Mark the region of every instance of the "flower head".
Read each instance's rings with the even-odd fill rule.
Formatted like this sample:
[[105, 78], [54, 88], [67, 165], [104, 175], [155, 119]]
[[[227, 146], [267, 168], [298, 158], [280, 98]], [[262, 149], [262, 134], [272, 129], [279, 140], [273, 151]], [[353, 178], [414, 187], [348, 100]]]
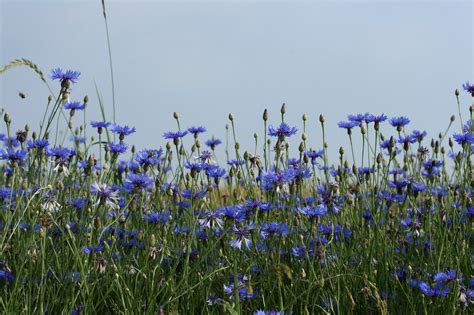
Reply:
[[131, 192], [138, 190], [145, 189], [149, 189], [153, 186], [154, 182], [151, 178], [145, 175], [135, 174], [129, 174], [128, 179], [127, 177], [124, 181], [124, 187], [126, 191]]
[[400, 117], [394, 117], [389, 120], [389, 123], [394, 127], [401, 128], [409, 124], [410, 120], [407, 118], [402, 116]]
[[216, 146], [222, 143], [222, 141], [213, 137], [212, 138], [206, 141], [205, 143], [209, 148], [210, 146], [211, 150], [214, 150]]
[[123, 153], [127, 151], [128, 147], [125, 143], [121, 142], [116, 144], [112, 143], [109, 143], [108, 146], [110, 150], [111, 153], [115, 154], [119, 154]]
[[98, 196], [98, 200], [95, 205], [103, 204], [113, 209], [115, 209], [119, 208], [118, 203], [119, 199], [118, 194], [118, 190], [106, 184], [100, 184], [96, 182], [94, 182], [91, 186], [91, 192], [96, 195]]
[[63, 72], [63, 70], [59, 68], [55, 68], [57, 69], [53, 69], [50, 76], [52, 80], [60, 80], [61, 82], [62, 83], [68, 81], [73, 82], [71, 83], [76, 83], [81, 73], [77, 71], [69, 70]]
[[474, 135], [469, 132], [467, 132], [463, 134], [454, 134], [453, 137], [456, 142], [460, 145], [463, 146], [469, 143], [470, 145], [474, 144]]
[[90, 123], [92, 127], [97, 128], [105, 128], [109, 127], [111, 123], [110, 122], [100, 121], [91, 121]]
[[471, 85], [469, 81], [467, 81], [467, 82], [463, 84], [463, 89], [467, 92], [474, 96], [474, 86], [472, 83]]
[[279, 140], [284, 140], [285, 137], [289, 137], [296, 134], [298, 130], [296, 127], [291, 127], [285, 123], [283, 122], [282, 122], [279, 127], [275, 129], [273, 126], [269, 126], [268, 131], [269, 136], [274, 136], [279, 138]]
[[206, 128], [201, 126], [197, 127], [191, 127], [187, 129], [188, 131], [189, 132], [194, 135], [195, 138], [197, 138], [198, 134], [206, 132]]
[[69, 102], [64, 105], [65, 110], [66, 109], [71, 110], [83, 110], [85, 109], [85, 105], [84, 103], [76, 102]]
[[175, 132], [167, 132], [163, 134], [163, 137], [166, 139], [171, 139], [173, 140], [181, 138], [188, 134], [188, 131], [179, 131]]
[[136, 131], [135, 127], [130, 128], [130, 127], [126, 125], [124, 126], [120, 126], [114, 123], [110, 129], [113, 133], [119, 134], [120, 141], [121, 140], [123, 140], [125, 136], [127, 136], [135, 132]]

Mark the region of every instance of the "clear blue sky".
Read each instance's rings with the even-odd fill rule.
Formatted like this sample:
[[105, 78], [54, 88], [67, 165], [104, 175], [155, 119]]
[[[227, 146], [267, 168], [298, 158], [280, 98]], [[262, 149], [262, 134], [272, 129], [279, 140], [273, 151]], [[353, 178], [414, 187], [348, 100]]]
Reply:
[[[269, 108], [271, 123], [278, 124], [280, 103], [287, 103], [288, 123], [301, 127], [301, 114], [307, 113], [310, 119], [308, 129], [310, 146], [321, 148], [321, 133], [318, 123], [318, 115], [324, 112], [328, 125], [329, 144], [334, 158], [339, 146], [348, 144], [345, 132], [337, 128], [337, 122], [345, 119], [347, 114], [368, 112], [408, 116], [412, 121], [409, 129], [424, 129], [433, 137], [447, 126], [450, 115], [457, 112], [454, 90], [467, 80], [474, 80], [473, 51], [474, 6], [472, 1], [277, 1], [107, 1], [107, 6], [116, 84], [117, 122], [135, 126], [138, 133], [128, 140], [139, 148], [153, 148], [164, 145], [163, 132], [177, 129], [172, 117], [173, 110], [180, 113], [183, 126], [202, 125], [208, 128], [207, 138], [213, 134], [224, 139], [228, 113], [235, 113], [238, 137], [244, 148], [253, 149], [253, 132], [263, 135], [261, 116], [264, 109]], [[79, 84], [73, 88], [72, 100], [81, 100], [86, 93], [90, 96], [89, 119], [100, 119], [94, 85], [95, 81], [106, 101], [109, 118], [112, 112], [106, 37], [100, 1], [16, 1], [1, 0], [0, 9], [1, 29], [0, 64], [19, 57], [31, 59], [47, 73], [54, 67], [71, 68], [82, 72]], [[35, 129], [44, 110], [49, 90], [27, 68], [15, 68], [0, 76], [0, 105], [13, 115], [15, 129], [21, 128], [27, 121]], [[464, 92], [462, 98], [465, 116], [471, 100]], [[17, 96], [19, 91], [28, 94], [24, 101]], [[6, 128], [1, 124], [0, 133]]]

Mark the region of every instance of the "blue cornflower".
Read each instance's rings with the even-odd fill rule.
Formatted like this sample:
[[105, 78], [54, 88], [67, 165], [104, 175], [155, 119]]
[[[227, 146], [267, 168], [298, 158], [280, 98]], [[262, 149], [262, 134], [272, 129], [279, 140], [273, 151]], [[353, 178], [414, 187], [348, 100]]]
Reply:
[[129, 174], [129, 175], [124, 181], [124, 187], [126, 191], [131, 192], [138, 190], [145, 189], [149, 189], [153, 186], [154, 182], [151, 178], [145, 175], [133, 174]]
[[260, 177], [262, 184], [262, 188], [268, 191], [275, 188], [279, 189], [284, 187], [284, 185], [290, 183], [295, 178], [294, 169], [287, 169], [283, 171], [279, 170], [275, 172], [271, 170], [261, 175]]
[[214, 162], [212, 158], [213, 157], [213, 153], [209, 151], [205, 150], [204, 150], [200, 153], [202, 154], [198, 157], [195, 158], [199, 160], [203, 163], [212, 163]]
[[200, 172], [206, 166], [202, 163], [195, 163], [188, 161], [187, 163], [186, 161], [185, 168], [186, 168], [193, 172]]
[[27, 145], [29, 149], [38, 148], [36, 149], [42, 148], [46, 148], [49, 144], [48, 140], [37, 139], [33, 141], [29, 140]]
[[423, 292], [423, 294], [427, 295], [428, 296], [434, 296], [435, 294], [434, 290], [431, 288], [429, 284], [423, 281], [420, 281], [418, 284], [419, 289]]
[[227, 163], [229, 166], [233, 166], [244, 165], [245, 163], [245, 161], [243, 160], [239, 160], [231, 159], [233, 160], [228, 160]]
[[87, 203], [87, 199], [85, 198], [75, 198], [71, 203], [72, 206], [76, 209], [80, 210], [84, 208]]
[[76, 151], [72, 149], [59, 147], [57, 148], [47, 148], [46, 151], [46, 155], [55, 157], [56, 159], [65, 160], [66, 160], [75, 155], [76, 155]]
[[167, 212], [162, 212], [162, 213], [151, 210], [149, 213], [144, 215], [144, 219], [149, 223], [156, 223], [154, 224], [160, 223], [165, 224], [169, 221], [171, 217], [171, 213]]
[[237, 221], [237, 222], [241, 222], [246, 219], [245, 218], [246, 214], [245, 210], [240, 208], [236, 206], [229, 206], [222, 208], [218, 209], [219, 213], [221, 213], [225, 218]]
[[213, 137], [212, 138], [206, 141], [205, 143], [209, 148], [210, 146], [211, 150], [214, 150], [216, 146], [222, 143], [222, 141]]
[[176, 132], [167, 132], [163, 134], [163, 137], [166, 139], [170, 139], [175, 140], [183, 137], [187, 135], [188, 133], [188, 131], [178, 131]]
[[285, 123], [283, 122], [282, 122], [279, 127], [275, 129], [273, 126], [269, 126], [268, 131], [268, 135], [278, 137], [279, 140], [283, 140], [286, 138], [284, 137], [289, 137], [296, 134], [298, 130], [296, 127], [291, 127]]
[[412, 190], [415, 192], [422, 192], [426, 191], [427, 187], [423, 183], [419, 182], [413, 182], [411, 185]]
[[12, 137], [8, 138], [9, 137], [4, 137], [1, 141], [5, 142], [4, 143], [4, 146], [10, 146], [16, 148], [20, 146], [20, 143], [16, 137]]
[[462, 134], [454, 134], [453, 137], [456, 142], [460, 145], [464, 147], [467, 144], [474, 144], [474, 135], [469, 132]]
[[298, 208], [298, 211], [303, 215], [312, 218], [326, 216], [328, 211], [326, 206], [322, 204], [321, 204], [315, 207], [309, 207], [309, 206], [301, 208]]
[[136, 153], [134, 158], [137, 163], [142, 166], [156, 165], [160, 162], [160, 158], [162, 154], [163, 150], [161, 148], [157, 150], [147, 149], [143, 150], [137, 153]]
[[419, 142], [421, 142], [427, 134], [426, 131], [422, 131], [414, 130], [411, 135], [414, 138]]
[[50, 76], [52, 80], [60, 80], [61, 82], [62, 83], [68, 81], [73, 82], [71, 83], [76, 83], [81, 73], [77, 71], [69, 70], [65, 72], [64, 72], [59, 68], [55, 68], [57, 69], [53, 69]]
[[389, 120], [390, 125], [391, 125], [400, 129], [408, 124], [409, 124], [410, 120], [407, 118], [402, 116], [400, 117], [394, 117]]
[[91, 121], [90, 124], [92, 127], [97, 128], [106, 128], [110, 126], [111, 124], [110, 122], [100, 121]]
[[408, 136], [400, 136], [398, 140], [399, 143], [402, 144], [411, 144], [416, 142], [417, 140], [416, 138], [411, 135], [406, 135]]
[[467, 92], [474, 96], [474, 85], [470, 84], [470, 82], [468, 81], [464, 84], [463, 85], [463, 89]]
[[435, 275], [434, 275], [433, 279], [436, 283], [440, 283], [444, 284], [448, 282], [452, 281], [456, 279], [456, 271], [454, 270], [450, 270], [447, 272], [440, 272]]
[[242, 248], [242, 244], [244, 244], [247, 249], [250, 249], [252, 242], [250, 238], [251, 231], [255, 228], [255, 226], [252, 221], [248, 224], [250, 225], [238, 227], [234, 225], [233, 230], [235, 237], [230, 241], [230, 245], [235, 248], [241, 249]]
[[324, 155], [324, 151], [322, 148], [321, 150], [315, 151], [314, 150], [306, 151], [305, 154], [307, 157], [311, 159], [311, 163], [314, 165], [316, 163], [316, 159], [318, 158], [322, 158]]
[[289, 235], [289, 229], [287, 224], [278, 222], [273, 222], [269, 223], [264, 223], [261, 228], [261, 238], [264, 239], [268, 238], [269, 236], [273, 236], [273, 235], [285, 237]]
[[120, 126], [114, 123], [110, 129], [113, 133], [119, 134], [119, 139], [123, 141], [124, 137], [129, 135], [135, 132], [136, 131], [135, 127], [130, 128], [130, 127], [126, 125], [124, 126]]
[[443, 162], [442, 161], [434, 160], [430, 160], [432, 159], [422, 162], [423, 167], [422, 174], [423, 176], [428, 177], [433, 175], [436, 176], [439, 174], [439, 169], [443, 164]]
[[23, 160], [27, 157], [27, 151], [23, 150], [17, 150], [10, 148], [9, 148], [5, 150], [7, 151], [0, 149], [0, 160], [8, 160], [12, 162], [19, 162]]
[[378, 123], [386, 121], [388, 117], [384, 114], [379, 114], [381, 115], [370, 115], [370, 121], [375, 123], [378, 124]]
[[71, 110], [84, 110], [85, 108], [85, 103], [75, 102], [69, 102], [64, 105], [65, 110], [66, 109]]
[[190, 133], [194, 135], [195, 138], [197, 138], [198, 134], [206, 132], [206, 128], [205, 128], [201, 126], [197, 127], [191, 127], [187, 129]]
[[467, 213], [465, 214], [471, 218], [474, 218], [474, 206], [472, 207], [467, 208], [465, 213]]
[[103, 204], [108, 206], [113, 209], [115, 209], [119, 208], [118, 203], [119, 200], [118, 191], [115, 187], [109, 186], [106, 184], [100, 184], [96, 182], [94, 182], [91, 186], [91, 192], [99, 197], [97, 201], [94, 205], [94, 206], [101, 205]]
[[6, 270], [0, 270], [0, 279], [5, 281], [10, 282], [14, 280], [15, 280], [15, 276], [10, 272]]
[[225, 175], [226, 171], [226, 170], [217, 166], [215, 166], [206, 170], [206, 175], [207, 175], [212, 178], [217, 179], [219, 179]]
[[109, 143], [108, 146], [111, 153], [116, 154], [121, 154], [127, 151], [128, 147], [125, 143], [121, 142], [116, 144], [112, 143]]
[[204, 212], [202, 216], [203, 218], [199, 220], [200, 226], [203, 227], [214, 229], [222, 229], [223, 225], [223, 220], [221, 219], [222, 213], [221, 211], [217, 210], [209, 210]]
[[309, 178], [312, 176], [312, 172], [306, 167], [298, 166], [294, 167], [293, 168], [293, 173], [294, 179], [296, 182], [300, 182], [304, 179]]
[[351, 129], [360, 125], [360, 123], [356, 121], [342, 121], [338, 123], [338, 127], [341, 128], [345, 129], [349, 132]]
[[364, 114], [354, 114], [356, 115], [350, 114], [352, 115], [348, 115], [348, 120], [353, 122], [357, 122], [359, 126], [362, 122], [363, 121], [365, 121], [366, 115]]

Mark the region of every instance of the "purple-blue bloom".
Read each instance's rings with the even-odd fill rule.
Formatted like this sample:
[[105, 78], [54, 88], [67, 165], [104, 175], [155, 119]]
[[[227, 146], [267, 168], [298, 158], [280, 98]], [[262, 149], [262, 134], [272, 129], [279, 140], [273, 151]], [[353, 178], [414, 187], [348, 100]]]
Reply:
[[85, 109], [85, 105], [84, 103], [76, 102], [69, 102], [64, 105], [65, 110], [66, 109], [71, 110], [83, 110]]
[[63, 70], [59, 68], [54, 68], [56, 69], [53, 69], [50, 76], [52, 80], [60, 80], [61, 82], [68, 81], [73, 82], [71, 83], [76, 83], [81, 73], [77, 71], [69, 70], [65, 72], [63, 72]]
[[132, 192], [136, 190], [146, 189], [150, 189], [153, 185], [154, 183], [153, 179], [145, 175], [133, 174], [129, 174], [129, 175], [124, 181], [124, 187], [127, 192]]
[[351, 129], [360, 125], [360, 122], [356, 121], [342, 121], [338, 123], [338, 127], [341, 128], [343, 128], [347, 130], [351, 130]]
[[106, 128], [110, 126], [111, 124], [110, 122], [100, 121], [91, 121], [90, 123], [92, 127], [97, 128]]
[[121, 142], [120, 142], [116, 144], [112, 143], [109, 143], [108, 146], [111, 153], [116, 154], [121, 154], [127, 151], [128, 147], [125, 143]]
[[211, 150], [214, 150], [216, 146], [222, 143], [222, 141], [213, 137], [212, 138], [206, 141], [205, 143], [209, 148], [210, 146]]
[[289, 137], [297, 133], [298, 129], [295, 127], [291, 127], [285, 123], [283, 122], [282, 122], [279, 127], [275, 129], [273, 126], [269, 126], [268, 131], [268, 135], [270, 136], [274, 136], [279, 138], [279, 140], [284, 140], [285, 137]]
[[393, 127], [397, 127], [400, 128], [406, 126], [411, 121], [407, 118], [402, 116], [400, 117], [394, 117], [389, 120], [389, 122]]
[[163, 137], [166, 139], [173, 139], [173, 140], [181, 138], [187, 135], [188, 133], [188, 131], [178, 131], [176, 132], [167, 132], [163, 134]]
[[126, 125], [124, 126], [120, 126], [114, 123], [110, 129], [113, 133], [119, 134], [121, 138], [122, 141], [124, 137], [129, 135], [135, 132], [136, 131], [135, 127], [130, 128], [130, 127]]
[[471, 85], [469, 81], [468, 81], [462, 85], [464, 90], [467, 92], [472, 94], [473, 96], [474, 94], [474, 86], [472, 83]]
[[453, 137], [456, 142], [460, 145], [463, 146], [467, 144], [474, 144], [474, 135], [469, 132], [467, 132], [463, 134], [454, 134]]

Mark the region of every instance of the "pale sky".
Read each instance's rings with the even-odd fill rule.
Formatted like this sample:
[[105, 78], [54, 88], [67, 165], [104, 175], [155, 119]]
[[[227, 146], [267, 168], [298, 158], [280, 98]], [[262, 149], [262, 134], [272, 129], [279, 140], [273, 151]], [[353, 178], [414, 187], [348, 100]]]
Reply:
[[[472, 1], [144, 1], [106, 1], [116, 83], [117, 122], [137, 127], [137, 133], [127, 140], [139, 148], [155, 148], [164, 145], [163, 132], [178, 129], [172, 117], [173, 110], [180, 113], [182, 126], [203, 125], [208, 129], [204, 140], [214, 135], [224, 141], [228, 112], [236, 116], [237, 135], [242, 147], [253, 151], [253, 132], [263, 135], [262, 112], [266, 107], [270, 112], [270, 123], [276, 125], [280, 123], [279, 108], [284, 101], [287, 105], [287, 122], [301, 128], [301, 115], [306, 112], [310, 119], [308, 123], [309, 145], [321, 148], [321, 132], [318, 120], [320, 112], [326, 116], [328, 139], [333, 160], [340, 145], [349, 146], [345, 131], [337, 128], [337, 123], [353, 113], [384, 113], [390, 117], [404, 115], [413, 120], [408, 129], [426, 130], [432, 138], [447, 127], [450, 115], [457, 113], [454, 90], [468, 80], [474, 81], [473, 44], [474, 6]], [[21, 57], [33, 60], [47, 74], [56, 67], [81, 71], [82, 75], [72, 92], [72, 100], [82, 100], [85, 94], [90, 96], [88, 120], [100, 120], [94, 82], [105, 99], [108, 118], [112, 118], [112, 104], [106, 36], [100, 1], [18, 1], [0, 0], [0, 65]], [[36, 130], [45, 107], [49, 91], [28, 68], [15, 68], [0, 76], [0, 106], [11, 114], [16, 130], [28, 123]], [[472, 99], [462, 92], [465, 119]], [[18, 97], [18, 92], [27, 93], [24, 101]], [[386, 135], [392, 131], [388, 125], [383, 129]], [[457, 120], [452, 131], [460, 131]], [[53, 88], [58, 89], [57, 83], [50, 82]], [[0, 133], [6, 131], [2, 121]]]

